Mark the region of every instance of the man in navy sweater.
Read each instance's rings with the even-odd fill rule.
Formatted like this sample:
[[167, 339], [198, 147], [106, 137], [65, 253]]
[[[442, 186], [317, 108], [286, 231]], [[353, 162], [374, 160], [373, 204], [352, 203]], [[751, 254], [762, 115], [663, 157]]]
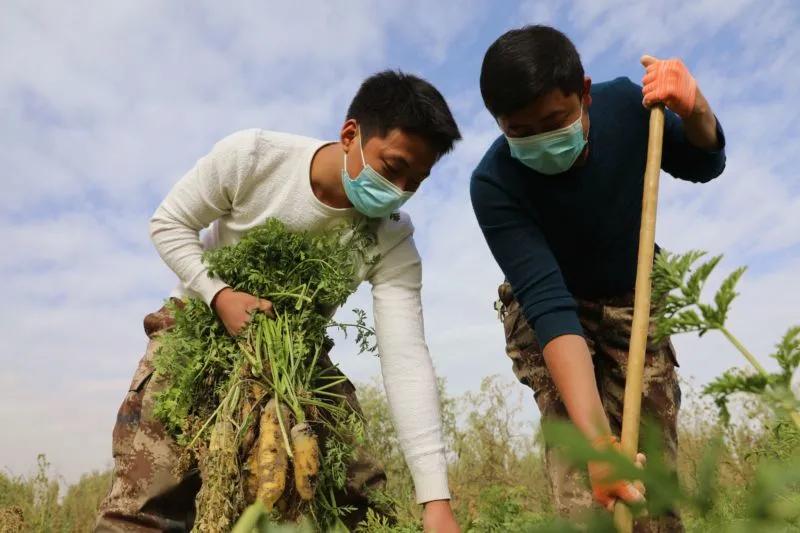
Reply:
[[[568, 418], [599, 448], [614, 446], [620, 430], [627, 355], [631, 324], [650, 106], [656, 102], [667, 105], [661, 168], [677, 178], [704, 183], [718, 176], [725, 167], [724, 137], [720, 124], [683, 63], [676, 59], [662, 61], [646, 55], [641, 60], [646, 69], [642, 87], [625, 78], [593, 84], [583, 69], [578, 52], [565, 34], [547, 26], [529, 26], [503, 34], [486, 52], [479, 82], [484, 103], [503, 133], [488, 150], [471, 177], [471, 197], [476, 216], [488, 244], [506, 279], [499, 289], [507, 346], [518, 379], [532, 388], [543, 419]], [[588, 464], [590, 491], [581, 480], [583, 472], [570, 467], [550, 448], [546, 449], [546, 466], [557, 510], [571, 517], [596, 502], [610, 509], [616, 500], [641, 500], [643, 489], [638, 483], [604, 481], [607, 464]], [[675, 463], [677, 447], [676, 425], [680, 399], [674, 349], [669, 341], [647, 344], [642, 413], [659, 425], [668, 462]], [[659, 519], [639, 520], [637, 531], [682, 531], [682, 524], [675, 513]]]

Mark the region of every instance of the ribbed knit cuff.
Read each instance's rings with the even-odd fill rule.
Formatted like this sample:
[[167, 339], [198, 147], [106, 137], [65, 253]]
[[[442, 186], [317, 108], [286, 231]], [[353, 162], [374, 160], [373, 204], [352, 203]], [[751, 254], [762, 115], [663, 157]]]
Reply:
[[229, 285], [216, 278], [209, 277], [207, 272], [203, 272], [193, 280], [189, 287], [192, 290], [201, 295], [206, 304], [210, 306], [215, 295], [221, 290], [229, 286]]
[[535, 321], [534, 328], [542, 350], [553, 339], [559, 336], [567, 334], [575, 334], [583, 336], [584, 333], [576, 312], [573, 310], [559, 310], [544, 314]]
[[450, 499], [447, 473], [446, 469], [442, 471], [422, 473], [412, 473], [416, 495], [416, 501], [420, 504], [436, 500], [446, 500]]

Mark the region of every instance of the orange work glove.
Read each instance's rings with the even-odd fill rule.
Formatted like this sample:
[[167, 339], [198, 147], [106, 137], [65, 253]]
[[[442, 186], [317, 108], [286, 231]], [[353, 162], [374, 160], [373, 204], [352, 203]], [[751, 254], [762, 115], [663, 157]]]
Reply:
[[[632, 482], [621, 480], [608, 480], [613, 468], [606, 462], [588, 462], [588, 468], [589, 478], [594, 499], [608, 510], [613, 511], [615, 502], [620, 499], [627, 503], [643, 502], [644, 498], [645, 488], [641, 482], [637, 481]], [[619, 440], [613, 436], [604, 436], [597, 439], [593, 442], [593, 446], [600, 451], [606, 451], [610, 449], [620, 450]], [[643, 466], [645, 459], [644, 454], [638, 453], [636, 461], [637, 466]]]
[[646, 68], [646, 73], [642, 79], [643, 89], [643, 104], [647, 107], [657, 103], [662, 103], [683, 118], [687, 118], [694, 110], [697, 92], [697, 83], [681, 60], [677, 59], [660, 60], [647, 54], [641, 57], [641, 64]]

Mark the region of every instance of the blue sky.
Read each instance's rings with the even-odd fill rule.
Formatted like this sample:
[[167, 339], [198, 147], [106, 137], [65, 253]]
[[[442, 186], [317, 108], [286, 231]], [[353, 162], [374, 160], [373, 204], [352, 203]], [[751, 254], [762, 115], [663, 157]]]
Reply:
[[[800, 322], [797, 302], [800, 295], [800, 189], [795, 170], [799, 141], [797, 104], [800, 10], [794, 1], [716, 0], [585, 0], [540, 2], [410, 1], [303, 2], [291, 7], [275, 2], [6, 2], [0, 9], [0, 158], [3, 193], [0, 197], [0, 228], [7, 252], [0, 259], [0, 339], [0, 424], [6, 437], [0, 440], [0, 463], [14, 472], [28, 472], [38, 452], [46, 452], [59, 472], [72, 481], [81, 472], [109, 464], [112, 421], [146, 341], [140, 326], [143, 315], [157, 308], [176, 278], [160, 261], [147, 237], [147, 220], [171, 185], [218, 139], [240, 128], [260, 127], [326, 138], [335, 136], [349, 100], [363, 77], [383, 68], [399, 68], [427, 77], [447, 96], [465, 139], [435, 170], [422, 192], [408, 204], [424, 264], [426, 332], [437, 369], [455, 393], [476, 389], [482, 376], [496, 374], [512, 379], [492, 301], [501, 278], [474, 221], [466, 192], [470, 171], [498, 131], [481, 103], [477, 82], [482, 53], [502, 31], [528, 23], [552, 23], [567, 33], [580, 49], [587, 72], [596, 82], [622, 75], [640, 81], [639, 56], [683, 57], [721, 120], [728, 136], [728, 169], [718, 180], [702, 187], [663, 177], [657, 241], [671, 250], [699, 248], [726, 255], [721, 271], [750, 264], [731, 317], [731, 327], [753, 351], [765, 355], [788, 325]], [[682, 373], [701, 384], [740, 360], [723, 341], [712, 334], [703, 339], [676, 338]], [[355, 380], [368, 381], [380, 372], [376, 359], [355, 356], [351, 345], [341, 341], [334, 356]], [[345, 308], [369, 306], [368, 290], [362, 288]], [[528, 395], [530, 419], [539, 415]]]

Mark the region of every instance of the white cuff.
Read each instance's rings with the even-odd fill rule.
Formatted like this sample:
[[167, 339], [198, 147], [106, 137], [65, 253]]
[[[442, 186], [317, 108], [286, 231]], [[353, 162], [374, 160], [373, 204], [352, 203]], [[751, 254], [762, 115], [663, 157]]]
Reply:
[[189, 287], [192, 290], [200, 294], [207, 305], [211, 306], [211, 302], [216, 294], [221, 290], [229, 286], [229, 285], [216, 278], [209, 277], [208, 272], [205, 271], [195, 278]]
[[448, 478], [446, 464], [442, 453], [442, 469], [438, 470], [423, 472], [411, 470], [412, 477], [414, 482], [416, 495], [416, 501], [420, 504], [435, 500], [448, 500], [451, 498], [448, 485]]

